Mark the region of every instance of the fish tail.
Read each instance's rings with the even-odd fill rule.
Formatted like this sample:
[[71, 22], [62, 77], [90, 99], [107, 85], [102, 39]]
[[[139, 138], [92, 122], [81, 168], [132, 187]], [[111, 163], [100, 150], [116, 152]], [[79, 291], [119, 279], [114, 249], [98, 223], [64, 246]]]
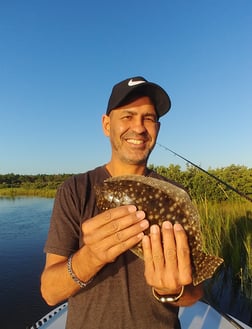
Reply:
[[193, 265], [193, 284], [194, 286], [212, 277], [217, 269], [224, 261], [222, 258], [215, 256], [206, 254], [202, 252], [200, 257], [197, 258], [195, 263]]

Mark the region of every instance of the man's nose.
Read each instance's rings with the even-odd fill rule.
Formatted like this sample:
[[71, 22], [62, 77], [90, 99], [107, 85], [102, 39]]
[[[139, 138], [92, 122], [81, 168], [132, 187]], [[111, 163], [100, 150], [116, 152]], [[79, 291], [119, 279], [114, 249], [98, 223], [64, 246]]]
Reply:
[[132, 123], [131, 129], [140, 134], [141, 133], [145, 132], [146, 130], [146, 128], [144, 123], [144, 119], [142, 118], [135, 118]]

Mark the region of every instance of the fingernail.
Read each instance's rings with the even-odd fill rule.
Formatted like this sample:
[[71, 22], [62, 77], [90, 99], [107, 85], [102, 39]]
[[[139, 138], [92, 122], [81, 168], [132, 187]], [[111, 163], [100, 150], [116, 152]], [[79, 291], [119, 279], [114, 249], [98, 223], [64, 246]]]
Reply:
[[172, 229], [172, 223], [168, 221], [164, 221], [163, 224], [163, 228], [168, 229]]
[[177, 231], [183, 231], [183, 228], [181, 224], [177, 223], [175, 224], [174, 225], [174, 230]]
[[154, 234], [158, 233], [159, 230], [157, 225], [152, 225], [150, 229], [150, 232]]
[[139, 219], [144, 219], [145, 218], [145, 214], [144, 211], [137, 211], [136, 213], [136, 217]]
[[136, 212], [137, 208], [135, 207], [137, 206], [131, 205], [128, 206], [128, 211], [131, 213]]
[[138, 239], [142, 239], [144, 237], [144, 233], [142, 232], [138, 234], [137, 237]]
[[149, 227], [149, 223], [148, 220], [143, 220], [140, 224], [140, 225], [143, 229], [147, 229]]

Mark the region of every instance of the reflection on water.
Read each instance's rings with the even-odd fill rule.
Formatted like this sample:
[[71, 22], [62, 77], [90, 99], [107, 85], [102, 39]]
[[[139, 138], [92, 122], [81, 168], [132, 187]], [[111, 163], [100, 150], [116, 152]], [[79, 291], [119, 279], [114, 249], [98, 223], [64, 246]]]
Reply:
[[[50, 216], [53, 204], [53, 199], [20, 197], [15, 199], [7, 198], [0, 198], [0, 257], [1, 261], [4, 266], [0, 272], [0, 286], [1, 328], [8, 329], [16, 329], [25, 328], [36, 321], [51, 309], [41, 298], [39, 289], [40, 283], [40, 276], [44, 263], [44, 257], [43, 248], [49, 226]], [[216, 280], [210, 280], [206, 285], [206, 293], [207, 300], [218, 307], [222, 311], [228, 313], [249, 324], [252, 325], [251, 302], [242, 295], [239, 289], [231, 284], [230, 273], [227, 271], [222, 271], [216, 276]]]

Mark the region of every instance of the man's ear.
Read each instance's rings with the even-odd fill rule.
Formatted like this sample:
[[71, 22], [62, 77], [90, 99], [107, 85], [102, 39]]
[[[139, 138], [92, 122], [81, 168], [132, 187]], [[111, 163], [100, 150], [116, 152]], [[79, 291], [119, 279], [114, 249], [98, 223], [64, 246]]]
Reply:
[[103, 131], [105, 135], [105, 136], [109, 137], [110, 135], [110, 117], [106, 115], [103, 115], [102, 118], [102, 123]]
[[157, 123], [157, 132], [158, 134], [161, 126], [161, 122], [159, 120]]

